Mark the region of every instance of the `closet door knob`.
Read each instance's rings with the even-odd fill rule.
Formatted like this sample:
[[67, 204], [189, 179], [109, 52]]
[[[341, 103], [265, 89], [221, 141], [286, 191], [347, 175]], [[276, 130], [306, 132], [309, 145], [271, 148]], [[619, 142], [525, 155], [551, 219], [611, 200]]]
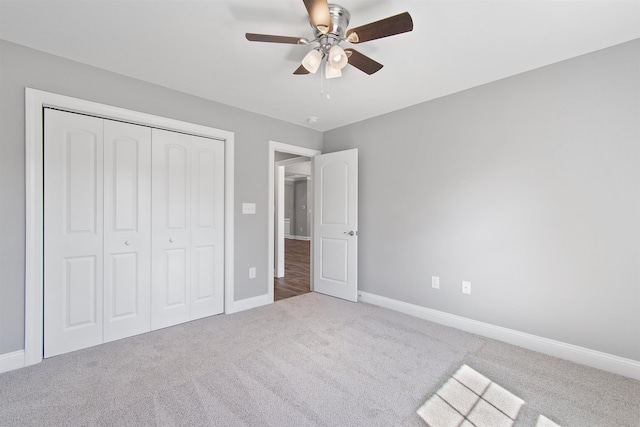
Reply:
[[172, 243], [174, 242], [173, 238], [169, 238], [169, 242]]
[[125, 241], [124, 244], [128, 246], [130, 245], [130, 241]]

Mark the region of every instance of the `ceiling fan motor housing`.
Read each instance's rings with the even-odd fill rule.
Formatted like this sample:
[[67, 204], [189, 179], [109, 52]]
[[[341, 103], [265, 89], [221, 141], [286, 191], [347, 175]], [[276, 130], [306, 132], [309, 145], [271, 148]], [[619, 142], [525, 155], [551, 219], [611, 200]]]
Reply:
[[314, 30], [315, 38], [321, 39], [325, 37], [335, 40], [337, 42], [343, 40], [350, 20], [350, 14], [347, 9], [339, 5], [333, 4], [329, 4], [329, 8], [332, 24], [332, 28], [325, 34], [324, 34], [310, 22], [311, 25]]

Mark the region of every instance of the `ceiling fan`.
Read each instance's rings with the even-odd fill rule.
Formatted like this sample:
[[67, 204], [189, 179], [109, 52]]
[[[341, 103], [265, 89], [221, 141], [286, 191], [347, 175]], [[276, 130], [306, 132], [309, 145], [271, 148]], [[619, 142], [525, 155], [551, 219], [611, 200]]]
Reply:
[[250, 33], [246, 33], [247, 40], [255, 42], [264, 42], [306, 45], [317, 44], [303, 59], [301, 65], [292, 73], [296, 75], [303, 75], [316, 72], [324, 64], [324, 76], [328, 79], [342, 76], [342, 69], [348, 64], [370, 75], [380, 70], [383, 65], [352, 48], [343, 49], [339, 44], [344, 41], [356, 44], [407, 32], [413, 31], [413, 22], [410, 13], [406, 12], [358, 27], [347, 30], [350, 19], [350, 13], [344, 7], [334, 4], [330, 4], [325, 0], [303, 0], [309, 16], [309, 20], [314, 32], [314, 38], [310, 40], [305, 38]]

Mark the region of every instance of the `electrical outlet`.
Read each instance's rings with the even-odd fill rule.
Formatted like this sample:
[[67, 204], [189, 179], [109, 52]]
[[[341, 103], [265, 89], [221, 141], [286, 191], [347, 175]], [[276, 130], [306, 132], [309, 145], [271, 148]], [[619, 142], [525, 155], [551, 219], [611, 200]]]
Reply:
[[432, 276], [431, 279], [431, 284], [432, 288], [437, 289], [441, 288], [440, 287], [439, 281], [439, 277], [437, 276]]
[[256, 277], [256, 269], [255, 267], [251, 267], [250, 269], [249, 267], [249, 278], [251, 279]]
[[463, 281], [462, 284], [462, 293], [467, 294], [471, 294], [471, 283], [467, 281]]

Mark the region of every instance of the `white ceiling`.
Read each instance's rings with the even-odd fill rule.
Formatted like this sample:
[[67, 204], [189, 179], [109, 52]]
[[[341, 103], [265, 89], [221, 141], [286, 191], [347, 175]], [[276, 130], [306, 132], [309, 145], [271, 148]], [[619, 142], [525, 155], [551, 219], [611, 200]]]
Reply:
[[[322, 131], [352, 123], [640, 37], [640, 0], [420, 0], [339, 0], [351, 13], [351, 28], [406, 11], [413, 17], [415, 31], [354, 46], [357, 50], [384, 64], [384, 68], [370, 77], [351, 66], [343, 70], [343, 78], [330, 80], [331, 100], [320, 96], [320, 75], [292, 76], [309, 47], [302, 46], [248, 42], [243, 34], [249, 32], [313, 38], [302, 0], [164, 0], [16, 0], [0, 0], [0, 38], [101, 68], [215, 101]], [[319, 118], [315, 124], [306, 123], [309, 117]]]

